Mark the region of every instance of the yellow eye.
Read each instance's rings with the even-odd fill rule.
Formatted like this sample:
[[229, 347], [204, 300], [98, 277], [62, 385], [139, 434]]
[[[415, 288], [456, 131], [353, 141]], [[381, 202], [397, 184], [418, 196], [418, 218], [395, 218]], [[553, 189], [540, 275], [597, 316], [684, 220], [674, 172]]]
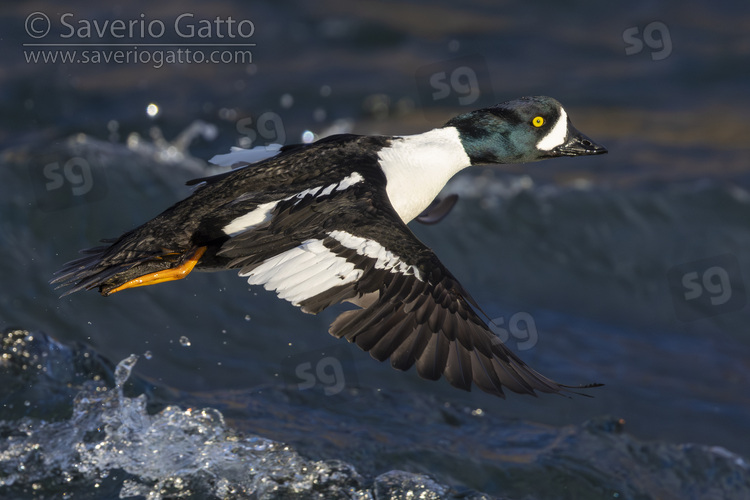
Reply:
[[533, 126], [539, 128], [537, 127], [541, 127], [545, 122], [544, 118], [540, 116], [536, 116], [532, 121]]

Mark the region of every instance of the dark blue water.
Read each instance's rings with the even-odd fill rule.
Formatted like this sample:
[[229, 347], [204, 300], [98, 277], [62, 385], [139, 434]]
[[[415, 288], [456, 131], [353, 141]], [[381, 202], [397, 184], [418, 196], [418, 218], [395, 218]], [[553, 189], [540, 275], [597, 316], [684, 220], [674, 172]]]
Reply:
[[[750, 13], [739, 1], [704, 6], [671, 2], [596, 5], [494, 6], [477, 2], [448, 7], [417, 2], [372, 4], [232, 3], [155, 8], [147, 3], [117, 8], [72, 5], [66, 22], [159, 19], [168, 27], [185, 11], [195, 20], [230, 16], [254, 21], [252, 64], [139, 64], [27, 63], [23, 44], [34, 42], [24, 26], [29, 14], [40, 10], [53, 22], [43, 41], [60, 42], [60, 14], [35, 5], [3, 6], [0, 135], [1, 328], [5, 329], [0, 394], [0, 497], [146, 497], [378, 498], [422, 491], [429, 498], [480, 495], [514, 498], [746, 498], [750, 484], [745, 458], [750, 454], [750, 343], [748, 318], [750, 188], [747, 114], [750, 110], [750, 71], [745, 29]], [[464, 171], [445, 188], [461, 197], [456, 209], [440, 225], [413, 227], [479, 302], [515, 351], [541, 372], [565, 383], [605, 383], [587, 398], [510, 396], [504, 401], [396, 371], [325, 332], [339, 309], [311, 317], [231, 273], [194, 273], [185, 280], [101, 297], [94, 292], [60, 298], [47, 281], [76, 252], [138, 225], [190, 193], [184, 181], [213, 172], [205, 160], [234, 146], [300, 142], [307, 130], [319, 136], [336, 132], [400, 134], [422, 132], [468, 109], [534, 93], [560, 99], [577, 128], [609, 148], [609, 155]], [[73, 40], [89, 43], [120, 43], [111, 37]], [[173, 36], [168, 43], [204, 43]], [[160, 110], [151, 118], [146, 111], [151, 102]], [[315, 383], [309, 390], [298, 390], [304, 379]], [[128, 357], [118, 377], [113, 367]], [[224, 43], [214, 31], [209, 43]]]

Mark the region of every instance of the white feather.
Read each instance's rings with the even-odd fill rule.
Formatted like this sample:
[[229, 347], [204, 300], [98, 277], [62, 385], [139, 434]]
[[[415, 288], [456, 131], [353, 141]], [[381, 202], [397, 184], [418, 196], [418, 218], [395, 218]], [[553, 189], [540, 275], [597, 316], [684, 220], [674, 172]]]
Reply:
[[[276, 265], [273, 273], [270, 274], [266, 283], [271, 289], [275, 289], [287, 280], [296, 275], [307, 272], [311, 269], [311, 265], [316, 262], [317, 255], [311, 252], [306, 252], [302, 251], [298, 253], [288, 252], [289, 258], [282, 258]], [[300, 276], [294, 279], [302, 279]]]
[[[269, 220], [273, 211], [279, 203], [278, 201], [258, 205], [255, 210], [236, 218], [223, 227], [221, 231], [230, 236], [234, 236], [254, 227]], [[295, 204], [299, 203], [303, 199], [308, 196], [317, 196], [317, 197], [329, 195], [335, 190], [342, 190], [365, 180], [359, 173], [355, 172], [344, 178], [341, 182], [328, 185], [324, 190], [322, 186], [306, 189], [294, 195], [289, 196], [280, 201], [286, 201], [296, 197], [298, 200]], [[246, 152], [249, 150], [242, 150]]]
[[296, 305], [305, 300], [324, 292], [332, 287], [353, 282], [360, 278], [362, 274], [362, 270], [354, 268], [353, 264], [340, 257], [325, 247], [320, 240], [308, 240], [297, 247], [270, 258], [249, 272], [239, 274], [248, 278], [248, 283], [252, 285], [262, 285], [268, 290], [276, 291], [280, 298], [287, 300]]
[[337, 191], [341, 191], [346, 189], [356, 184], [364, 181], [362, 175], [357, 172], [354, 172], [348, 176], [341, 181], [336, 188]]
[[259, 205], [252, 211], [246, 214], [236, 218], [222, 228], [222, 231], [229, 236], [234, 236], [260, 224], [266, 222], [271, 219], [271, 214], [279, 202], [275, 201]]
[[325, 196], [330, 195], [337, 186], [337, 184], [333, 183], [335, 184], [331, 184], [328, 186], [322, 191], [320, 193], [318, 196]]
[[422, 279], [420, 272], [415, 266], [407, 264], [399, 257], [384, 247], [374, 240], [370, 240], [342, 231], [336, 230], [329, 233], [329, 236], [335, 239], [344, 246], [355, 251], [360, 255], [368, 257], [376, 260], [374, 268], [388, 270], [391, 272], [398, 272], [407, 275], [413, 275], [421, 281]]
[[319, 275], [326, 275], [318, 279], [323, 279], [328, 276], [330, 270], [336, 265], [336, 261], [331, 258], [326, 254], [314, 254], [315, 258], [307, 263], [303, 268], [296, 267], [294, 272], [285, 273], [281, 276], [273, 276], [266, 284], [280, 293], [286, 290], [292, 290], [300, 287], [304, 288], [307, 281]]
[[305, 197], [309, 195], [313, 195], [314, 196], [322, 187], [323, 186], [318, 186], [316, 187], [307, 189], [295, 195], [285, 198], [285, 200], [288, 200], [292, 198], [296, 197], [300, 200], [296, 202], [295, 201], [295, 205]]
[[239, 163], [255, 163], [272, 157], [278, 154], [282, 145], [278, 144], [272, 144], [268, 146], [257, 146], [251, 149], [247, 149], [236, 147], [232, 147], [230, 153], [217, 155], [213, 156], [209, 161], [213, 165], [231, 167]]

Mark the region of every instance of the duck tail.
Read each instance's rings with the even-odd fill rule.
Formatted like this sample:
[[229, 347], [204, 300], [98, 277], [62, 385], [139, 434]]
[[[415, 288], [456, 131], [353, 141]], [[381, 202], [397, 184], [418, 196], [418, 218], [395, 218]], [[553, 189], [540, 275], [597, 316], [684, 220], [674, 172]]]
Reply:
[[145, 274], [136, 270], [157, 256], [153, 253], [134, 252], [130, 246], [121, 238], [117, 240], [101, 240], [108, 244], [79, 251], [85, 256], [67, 263], [58, 271], [54, 273], [54, 277], [50, 283], [57, 285], [55, 289], [71, 287], [60, 296], [62, 297], [83, 290], [98, 288], [102, 295], [109, 295], [111, 290], [135, 277], [134, 274]]
[[134, 233], [128, 233], [116, 240], [103, 240], [108, 244], [81, 251], [85, 256], [68, 263], [55, 274], [52, 284], [57, 284], [57, 288], [70, 287], [62, 296], [79, 291], [97, 288], [102, 295], [106, 296], [124, 289], [155, 284], [184, 278], [194, 269], [207, 249], [207, 246], [173, 249], [158, 245], [153, 238], [142, 238]]

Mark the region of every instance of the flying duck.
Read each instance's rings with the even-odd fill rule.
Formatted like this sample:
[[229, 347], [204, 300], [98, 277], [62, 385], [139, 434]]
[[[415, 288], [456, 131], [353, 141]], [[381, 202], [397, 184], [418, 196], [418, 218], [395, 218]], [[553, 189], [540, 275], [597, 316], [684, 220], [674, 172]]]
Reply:
[[308, 313], [315, 314], [332, 305], [346, 301], [359, 307], [339, 314], [328, 332], [356, 344], [380, 362], [390, 358], [393, 367], [404, 371], [415, 365], [419, 376], [433, 381], [443, 376], [455, 387], [469, 391], [473, 383], [485, 392], [504, 397], [503, 387], [518, 393], [559, 393], [595, 385], [570, 386], [558, 383], [531, 369], [493, 334], [479, 314], [479, 306], [438, 258], [406, 225], [421, 215], [425, 223], [443, 217], [456, 199], [438, 204], [435, 218], [425, 213], [450, 178], [467, 166], [531, 162], [554, 157], [604, 154], [608, 151], [575, 129], [562, 105], [553, 98], [540, 96], [522, 98], [456, 116], [441, 127], [417, 135], [389, 136], [334, 135], [310, 144], [282, 146], [270, 152], [271, 157], [252, 163], [252, 156], [239, 151], [213, 158], [216, 163], [232, 163], [232, 171], [187, 182], [196, 186], [194, 193], [144, 224], [101, 246], [82, 251], [87, 255], [65, 265], [52, 283], [71, 287], [65, 294], [96, 288], [105, 296], [130, 288], [185, 278], [193, 269], [208, 271], [235, 269], [252, 285], [260, 285]]

